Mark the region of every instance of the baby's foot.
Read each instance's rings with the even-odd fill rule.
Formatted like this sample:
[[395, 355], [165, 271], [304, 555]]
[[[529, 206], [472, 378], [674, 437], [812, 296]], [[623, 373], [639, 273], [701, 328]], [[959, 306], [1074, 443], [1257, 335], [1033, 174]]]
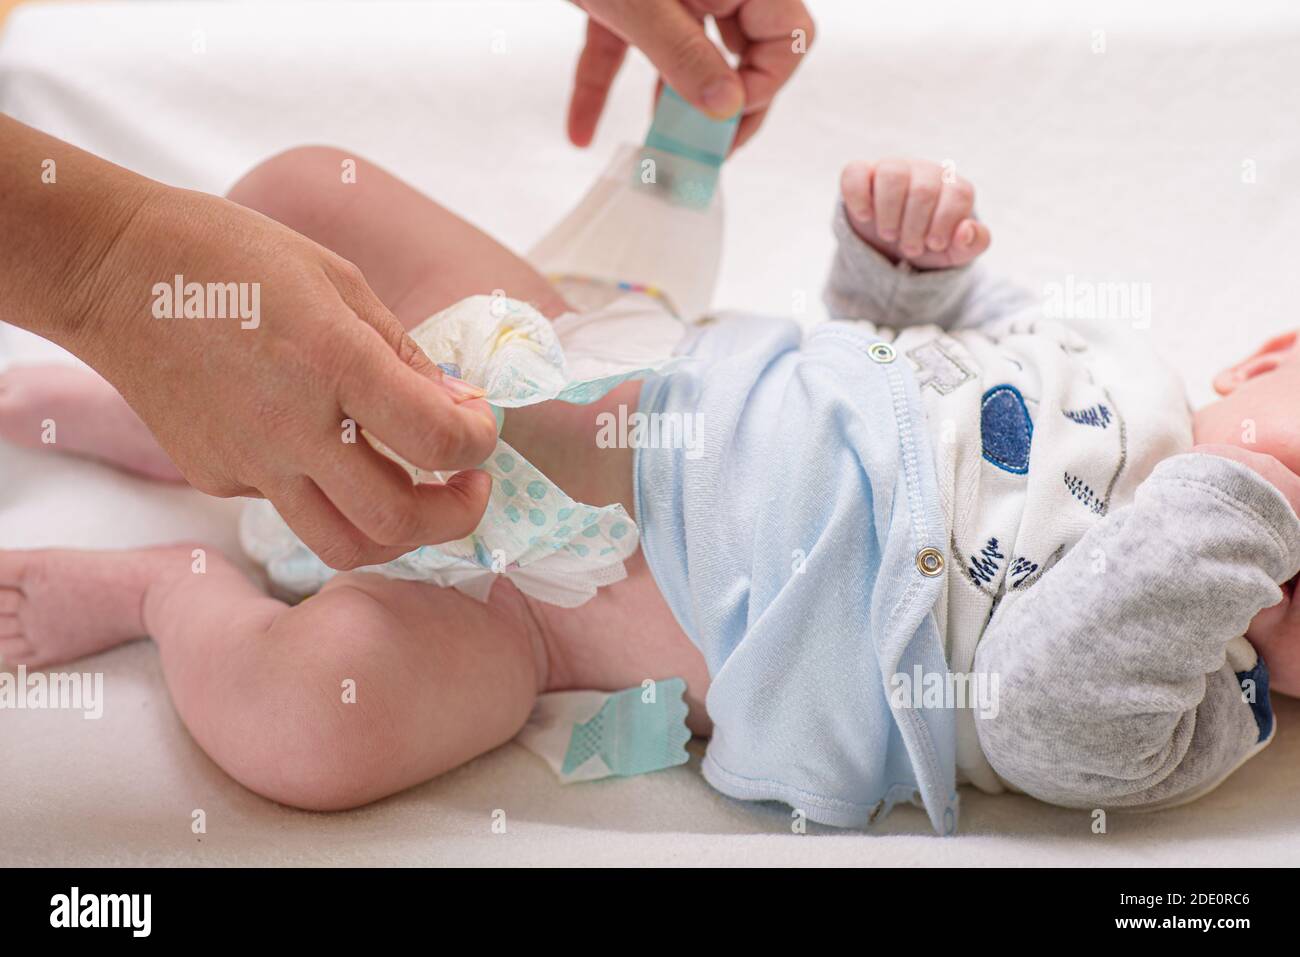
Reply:
[[115, 551], [40, 550], [22, 551], [0, 550], [0, 656], [7, 665], [48, 666], [94, 654], [146, 634], [141, 612], [148, 587], [175, 574], [189, 574], [193, 560], [191, 545], [173, 545], [164, 547]]
[[52, 365], [13, 368], [0, 374], [0, 438], [22, 447], [51, 449], [101, 460], [124, 470], [158, 480], [185, 481], [150, 432], [113, 386], [92, 371], [75, 367]]
[[966, 265], [987, 249], [992, 239], [987, 227], [973, 218], [974, 190], [971, 184], [938, 164], [923, 160], [887, 159], [875, 164], [854, 161], [846, 166], [841, 177], [842, 196], [851, 225], [862, 239], [893, 261], [905, 260], [918, 269], [939, 269]]

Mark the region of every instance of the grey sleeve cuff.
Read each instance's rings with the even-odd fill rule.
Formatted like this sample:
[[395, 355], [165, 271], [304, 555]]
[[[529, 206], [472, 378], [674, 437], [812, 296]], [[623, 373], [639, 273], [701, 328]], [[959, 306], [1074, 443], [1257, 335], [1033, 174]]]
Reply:
[[1278, 586], [1300, 569], [1300, 524], [1283, 495], [1246, 466], [1212, 455], [1187, 453], [1162, 462], [1139, 488], [1134, 503], [1100, 520], [1063, 559], [1023, 595], [1005, 599], [987, 629], [976, 655], [976, 670], [998, 676], [999, 706], [995, 715], [976, 718], [981, 746], [994, 769], [1011, 785], [1051, 803], [1080, 807], [1151, 807], [1176, 803], [1208, 791], [1267, 740], [1273, 721], [1262, 722], [1244, 697], [1227, 651], [1257, 612], [1281, 599]]
[[874, 324], [894, 328], [930, 323], [950, 328], [960, 318], [973, 281], [971, 264], [960, 268], [918, 271], [905, 262], [894, 264], [864, 241], [853, 229], [841, 201], [837, 206], [833, 224], [838, 247], [822, 298], [833, 318], [870, 321]]
[[1137, 492], [1136, 501], [1140, 503], [1152, 498], [1162, 501], [1169, 498], [1191, 500], [1203, 496], [1216, 512], [1221, 509], [1238, 515], [1243, 522], [1252, 523], [1265, 539], [1257, 543], [1259, 560], [1273, 581], [1279, 584], [1294, 576], [1300, 568], [1300, 522], [1285, 496], [1256, 472], [1239, 462], [1212, 454], [1192, 452], [1169, 458], [1159, 463]]

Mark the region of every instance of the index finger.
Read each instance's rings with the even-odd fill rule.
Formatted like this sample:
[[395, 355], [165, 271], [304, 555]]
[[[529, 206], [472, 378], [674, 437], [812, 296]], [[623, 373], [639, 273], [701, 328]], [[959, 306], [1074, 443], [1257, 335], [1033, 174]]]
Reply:
[[568, 134], [574, 145], [584, 147], [590, 144], [598, 121], [603, 111], [611, 85], [626, 56], [627, 43], [594, 19], [589, 19], [585, 43], [577, 64], [567, 122]]

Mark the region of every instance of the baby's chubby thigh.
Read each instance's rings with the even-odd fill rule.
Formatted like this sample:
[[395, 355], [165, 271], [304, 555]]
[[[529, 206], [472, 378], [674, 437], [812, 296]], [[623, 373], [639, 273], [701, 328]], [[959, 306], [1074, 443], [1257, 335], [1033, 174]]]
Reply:
[[685, 700], [689, 708], [687, 723], [693, 735], [708, 736], [713, 729], [704, 704], [710, 678], [703, 655], [680, 627], [661, 594], [640, 549], [625, 562], [627, 578], [600, 589], [590, 601], [576, 608], [567, 609], [528, 600], [545, 641], [547, 660], [546, 691], [585, 690], [616, 691], [643, 685], [646, 680], [658, 681], [678, 677], [686, 682]]
[[[679, 677], [686, 680], [690, 730], [705, 735], [711, 728], [703, 705], [710, 678], [703, 657], [680, 627], [660, 592], [640, 548], [625, 563], [627, 578], [600, 589], [590, 601], [570, 610], [525, 598], [544, 640], [547, 668], [544, 691], [583, 689], [614, 691], [640, 685], [645, 681]], [[636, 519], [634, 485], [635, 451], [630, 442], [610, 435], [609, 422], [625, 421], [638, 407], [643, 382], [631, 380], [589, 405], [549, 402], [507, 412], [502, 437], [574, 499], [597, 506], [619, 503]], [[494, 601], [500, 584], [493, 587]]]
[[364, 804], [432, 778], [512, 739], [526, 720], [544, 680], [545, 659], [540, 636], [521, 595], [503, 580], [486, 605], [449, 588], [352, 571], [336, 576], [315, 595], [282, 613], [258, 641], [258, 674], [251, 681], [272, 686], [254, 699], [275, 704], [256, 707], [259, 728], [248, 728], [237, 764], [270, 764], [266, 768], [227, 768], [253, 790], [286, 804], [327, 811]]

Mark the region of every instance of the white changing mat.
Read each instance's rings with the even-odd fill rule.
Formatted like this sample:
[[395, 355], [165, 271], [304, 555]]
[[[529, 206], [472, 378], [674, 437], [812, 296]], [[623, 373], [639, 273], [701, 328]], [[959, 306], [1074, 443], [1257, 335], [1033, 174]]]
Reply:
[[[982, 7], [952, 0], [916, 6], [813, 0], [820, 38], [761, 135], [724, 169], [727, 238], [716, 304], [815, 319], [832, 243], [828, 224], [842, 162], [902, 153], [951, 160], [980, 189], [979, 208], [995, 234], [990, 263], [1038, 288], [1067, 279], [1150, 283], [1155, 341], [1185, 371], [1195, 400], [1209, 398], [1208, 375], [1270, 333], [1300, 324], [1295, 225], [1300, 219], [1300, 134], [1294, 120], [1300, 9], [1289, 3], [1014, 2]], [[79, 665], [106, 674], [105, 718], [95, 723], [65, 712], [0, 712], [0, 864], [228, 863], [519, 864], [1235, 864], [1300, 863], [1300, 704], [1280, 700], [1277, 741], [1207, 799], [1157, 815], [1112, 815], [1107, 835], [1092, 834], [1091, 817], [1017, 797], [965, 793], [960, 837], [931, 838], [922, 814], [900, 809], [874, 838], [819, 828], [794, 837], [785, 808], [734, 803], [711, 791], [692, 765], [637, 778], [560, 787], [542, 762], [513, 743], [431, 783], [359, 811], [329, 815], [290, 811], [249, 794], [218, 770], [191, 741], [169, 704], [153, 645], [138, 642]], [[0, 109], [140, 172], [188, 187], [222, 192], [258, 159], [299, 143], [329, 142], [374, 159], [515, 247], [524, 250], [584, 192], [620, 141], [638, 142], [650, 121], [652, 75], [638, 55], [624, 71], [592, 151], [576, 151], [562, 138], [566, 94], [582, 31], [579, 13], [557, 0], [493, 3], [51, 3], [18, 8], [0, 35]], [[0, 547], [117, 547], [198, 536], [236, 556], [234, 504], [126, 478], [103, 468], [0, 446]], [[12, 328], [0, 327], [0, 367], [58, 351]], [[208, 834], [190, 832], [191, 813], [206, 810]], [[492, 833], [495, 810], [507, 812], [507, 833]]]

